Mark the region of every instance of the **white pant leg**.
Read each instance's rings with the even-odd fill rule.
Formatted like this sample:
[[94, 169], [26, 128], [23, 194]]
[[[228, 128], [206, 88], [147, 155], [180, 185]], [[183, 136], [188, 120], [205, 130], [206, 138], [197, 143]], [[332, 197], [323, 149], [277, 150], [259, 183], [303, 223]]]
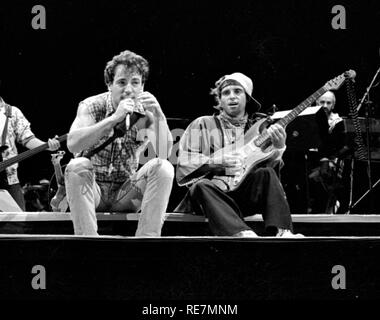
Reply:
[[116, 211], [131, 210], [137, 212], [141, 205], [141, 212], [135, 236], [160, 236], [162, 227], [165, 219], [165, 215], [172, 187], [174, 175], [174, 169], [170, 162], [166, 160], [156, 158], [150, 160], [131, 177], [131, 181], [126, 182], [121, 188], [112, 209]]
[[95, 181], [92, 164], [88, 158], [80, 157], [71, 160], [68, 164], [65, 171], [65, 181], [67, 198], [70, 208], [71, 215], [74, 226], [74, 233], [77, 235], [98, 235], [97, 230], [97, 223], [95, 209], [98, 205], [100, 201], [100, 196], [101, 192], [99, 187]]

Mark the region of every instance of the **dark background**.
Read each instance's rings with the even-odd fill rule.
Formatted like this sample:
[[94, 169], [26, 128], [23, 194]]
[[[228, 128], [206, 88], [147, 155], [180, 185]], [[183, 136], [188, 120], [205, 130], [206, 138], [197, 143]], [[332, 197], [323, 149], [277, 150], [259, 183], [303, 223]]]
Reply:
[[[151, 73], [145, 88], [157, 97], [167, 117], [194, 119], [203, 114], [212, 113], [213, 100], [208, 91], [223, 74], [240, 71], [253, 78], [254, 86], [254, 95], [262, 104], [264, 113], [274, 104], [281, 110], [293, 108], [329, 80], [349, 69], [357, 71], [356, 90], [360, 99], [379, 66], [380, 1], [227, 1], [122, 1], [51, 1], [25, 2], [11, 1], [0, 4], [0, 94], [6, 102], [19, 107], [31, 123], [33, 132], [42, 139], [67, 133], [74, 118], [78, 102], [86, 97], [105, 91], [103, 72], [106, 63], [114, 55], [126, 49], [139, 53], [150, 61]], [[42, 153], [23, 162], [18, 170], [21, 183], [38, 183], [39, 179], [52, 177], [53, 170], [48, 153]], [[46, 30], [34, 30], [31, 26], [33, 6], [39, 4], [45, 6], [47, 17]], [[330, 24], [334, 16], [331, 12], [332, 7], [337, 4], [345, 6], [347, 30], [334, 30]], [[338, 92], [337, 111], [342, 115], [348, 115], [348, 106], [345, 99], [345, 88]], [[372, 116], [379, 117], [379, 87], [370, 92], [376, 107]], [[67, 153], [62, 163], [67, 163], [70, 157]], [[171, 130], [177, 123], [171, 122]]]

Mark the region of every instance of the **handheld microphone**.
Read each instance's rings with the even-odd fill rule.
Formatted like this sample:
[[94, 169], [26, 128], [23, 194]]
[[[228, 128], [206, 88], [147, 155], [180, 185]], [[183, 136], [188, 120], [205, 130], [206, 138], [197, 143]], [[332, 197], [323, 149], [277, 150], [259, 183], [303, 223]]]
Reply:
[[128, 112], [126, 115], [125, 120], [125, 126], [126, 130], [129, 130], [131, 126], [131, 121], [132, 123], [132, 125], [141, 117], [145, 115], [145, 111], [142, 105], [139, 101], [135, 101], [135, 104], [134, 109], [132, 112]]
[[125, 120], [126, 128], [126, 130], [129, 130], [130, 126], [130, 113], [127, 113]]
[[126, 114], [125, 123], [126, 130], [129, 130], [130, 128], [130, 119], [131, 113], [127, 112], [129, 113]]

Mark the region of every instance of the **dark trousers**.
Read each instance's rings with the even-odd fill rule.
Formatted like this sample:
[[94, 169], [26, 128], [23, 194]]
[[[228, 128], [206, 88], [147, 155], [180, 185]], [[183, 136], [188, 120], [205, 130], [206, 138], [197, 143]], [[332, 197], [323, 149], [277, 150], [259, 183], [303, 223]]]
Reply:
[[266, 228], [273, 227], [293, 230], [290, 211], [284, 191], [275, 171], [271, 168], [260, 168], [249, 173], [238, 188], [232, 191], [224, 191], [214, 185], [212, 181], [205, 179], [199, 181], [190, 188], [190, 197], [194, 211], [198, 214], [203, 214], [208, 218], [211, 231], [214, 235], [225, 236], [233, 235], [241, 231], [251, 229], [244, 221], [244, 216], [252, 215], [259, 212], [262, 213], [264, 222]]

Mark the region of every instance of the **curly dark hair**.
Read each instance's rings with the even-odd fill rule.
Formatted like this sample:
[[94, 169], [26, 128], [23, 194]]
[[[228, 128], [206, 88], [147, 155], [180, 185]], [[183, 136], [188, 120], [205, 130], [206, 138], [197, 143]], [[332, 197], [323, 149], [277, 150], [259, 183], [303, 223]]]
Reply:
[[111, 61], [107, 62], [106, 66], [104, 70], [104, 79], [107, 86], [113, 82], [116, 68], [119, 65], [124, 65], [128, 68], [135, 68], [139, 74], [141, 74], [143, 84], [147, 80], [149, 73], [149, 64], [146, 59], [139, 55], [129, 50], [125, 50], [118, 55], [114, 56]]

